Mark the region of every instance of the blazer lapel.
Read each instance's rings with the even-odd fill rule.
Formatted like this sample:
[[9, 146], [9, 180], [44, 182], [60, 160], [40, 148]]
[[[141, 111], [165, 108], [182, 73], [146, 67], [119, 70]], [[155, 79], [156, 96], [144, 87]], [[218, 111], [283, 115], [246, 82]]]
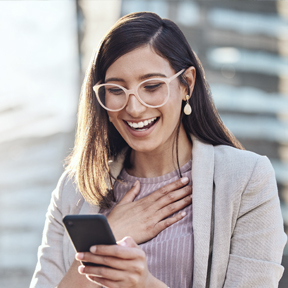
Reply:
[[212, 203], [214, 168], [214, 147], [209, 144], [205, 144], [201, 142], [196, 138], [192, 137], [193, 144], [192, 155], [193, 158], [192, 163], [193, 206], [193, 222], [194, 244], [194, 260], [193, 283], [193, 288], [205, 287], [207, 272], [210, 246], [211, 224]]

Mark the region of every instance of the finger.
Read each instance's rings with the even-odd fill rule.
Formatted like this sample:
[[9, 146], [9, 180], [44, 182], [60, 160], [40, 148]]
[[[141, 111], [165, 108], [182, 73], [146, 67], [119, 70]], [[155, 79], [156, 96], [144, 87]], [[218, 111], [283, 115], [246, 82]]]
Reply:
[[[98, 264], [103, 266], [107, 266], [114, 269], [123, 270], [123, 267], [129, 267], [129, 262], [131, 262], [130, 259], [128, 260], [115, 257], [111, 256], [107, 256], [97, 255], [88, 252], [84, 253], [76, 253], [77, 261], [78, 259], [82, 261], [87, 262]], [[84, 263], [84, 266], [86, 267], [90, 266]], [[89, 267], [93, 267], [94, 269], [94, 265]]]
[[[168, 213], [165, 217], [172, 215], [172, 214], [186, 206], [188, 205], [186, 205], [182, 206], [182, 208], [178, 205], [179, 206], [172, 205], [176, 202], [191, 196], [192, 192], [192, 186], [189, 185], [175, 191], [169, 193], [160, 198], [155, 204], [159, 211], [160, 210], [166, 208], [167, 208], [168, 212], [169, 212], [170, 209], [172, 213]], [[191, 198], [187, 198], [187, 199], [183, 201], [186, 202], [186, 200]], [[175, 208], [174, 210], [170, 208]], [[179, 207], [178, 210], [177, 209], [177, 207]]]
[[121, 240], [116, 243], [119, 245], [125, 247], [133, 247], [135, 248], [139, 246], [137, 244], [132, 237], [128, 236], [126, 237], [125, 237]]
[[183, 219], [187, 214], [184, 210], [183, 212], [178, 213], [174, 216], [168, 218], [161, 221], [155, 225], [155, 231], [157, 234], [164, 230], [168, 227], [179, 221]]
[[183, 177], [171, 183], [160, 188], [154, 192], [144, 198], [150, 198], [151, 201], [156, 201], [162, 197], [170, 193], [183, 187], [188, 184], [189, 180], [188, 177]]
[[[157, 211], [158, 217], [160, 217], [160, 219], [163, 219], [175, 213], [180, 210], [181, 210], [192, 203], [192, 195], [190, 194], [187, 196], [187, 193], [184, 194], [185, 197], [182, 196], [180, 200], [179, 199], [178, 195], [175, 195], [177, 196], [171, 194], [171, 197], [167, 197], [167, 199], [160, 200], [162, 203], [163, 204], [159, 207], [163, 207]], [[187, 189], [186, 192], [188, 191], [189, 193], [188, 186], [187, 188], [185, 187]], [[172, 198], [174, 199], [172, 203]]]
[[[138, 248], [130, 247], [125, 247], [117, 245], [99, 245], [95, 246], [92, 246], [89, 251], [93, 254], [107, 256], [109, 256], [124, 259], [133, 259], [141, 256], [142, 249]], [[83, 254], [90, 253], [88, 252], [87, 252]]]
[[102, 287], [103, 286], [102, 283], [98, 282], [102, 279], [101, 278], [86, 274], [86, 278], [90, 281], [99, 285]]
[[108, 267], [98, 266], [100, 267], [90, 266], [79, 266], [78, 268], [78, 272], [83, 275], [84, 274], [91, 276], [108, 279], [114, 281], [120, 281], [123, 277], [123, 271], [116, 270]]
[[90, 281], [99, 285], [102, 287], [104, 285], [98, 281], [101, 281], [101, 278], [86, 274], [86, 278]]
[[90, 275], [86, 275], [86, 278], [90, 281], [99, 285], [102, 287], [102, 286], [105, 287], [113, 288], [120, 287], [119, 282], [117, 281], [112, 281], [108, 279], [105, 279], [103, 278]]
[[[92, 274], [97, 276], [101, 276], [100, 275], [97, 268], [107, 268], [114, 270], [121, 271], [130, 271], [138, 273], [144, 266], [140, 263], [144, 263], [146, 260], [145, 254], [142, 250], [141, 257], [137, 257], [137, 259], [129, 259], [129, 260], [108, 256], [95, 255], [91, 253], [82, 253], [85, 254], [81, 259], [82, 261], [95, 263], [100, 265], [99, 267], [97, 266], [81, 265], [82, 268], [78, 268], [81, 273], [88, 274]], [[104, 276], [103, 275], [101, 274], [103, 278]], [[101, 269], [99, 270], [102, 271]]]
[[133, 201], [140, 191], [140, 184], [139, 180], [136, 180], [136, 181], [131, 189], [129, 190], [118, 204], [126, 204], [132, 202], [133, 202]]

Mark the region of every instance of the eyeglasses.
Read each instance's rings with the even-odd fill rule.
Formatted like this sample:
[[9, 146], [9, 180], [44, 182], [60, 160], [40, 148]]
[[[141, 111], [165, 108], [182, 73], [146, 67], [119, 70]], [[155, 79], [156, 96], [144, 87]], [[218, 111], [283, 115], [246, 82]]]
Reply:
[[105, 109], [109, 111], [116, 112], [122, 110], [127, 104], [129, 99], [129, 95], [134, 94], [140, 103], [147, 107], [153, 108], [157, 108], [163, 106], [168, 101], [170, 94], [170, 90], [169, 83], [175, 79], [185, 71], [185, 68], [175, 74], [169, 78], [154, 78], [146, 80], [138, 84], [136, 88], [128, 90], [121, 86], [120, 85], [107, 83], [101, 84], [96, 84], [93, 88], [96, 94], [97, 99], [101, 106]]

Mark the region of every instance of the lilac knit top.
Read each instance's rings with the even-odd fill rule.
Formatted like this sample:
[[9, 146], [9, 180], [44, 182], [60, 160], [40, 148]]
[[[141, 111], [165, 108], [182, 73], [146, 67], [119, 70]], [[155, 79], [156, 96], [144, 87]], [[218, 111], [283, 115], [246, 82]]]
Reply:
[[[192, 216], [192, 204], [183, 209], [187, 214], [183, 219], [162, 231], [154, 238], [140, 245], [146, 254], [148, 267], [149, 271], [157, 278], [172, 288], [185, 288], [192, 287], [193, 269], [193, 239]], [[114, 192], [116, 201], [110, 209], [102, 210], [99, 212], [107, 216], [113, 208], [123, 197], [128, 190], [132, 187], [136, 180], [140, 180], [140, 191], [135, 200], [143, 198], [161, 187], [178, 179], [178, 171], [174, 171], [165, 175], [153, 178], [140, 178], [129, 175], [124, 168], [118, 176], [122, 181], [116, 181], [114, 185]], [[191, 185], [191, 175], [192, 159], [181, 168], [182, 176], [187, 176], [190, 180], [189, 185]]]

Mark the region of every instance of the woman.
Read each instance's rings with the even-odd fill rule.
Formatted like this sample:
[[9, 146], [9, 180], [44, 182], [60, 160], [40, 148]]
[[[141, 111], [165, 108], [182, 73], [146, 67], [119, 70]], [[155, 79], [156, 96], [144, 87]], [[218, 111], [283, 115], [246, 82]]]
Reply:
[[[67, 171], [61, 178], [53, 194], [46, 218], [43, 240], [38, 253], [38, 263], [30, 287], [130, 287], [276, 287], [284, 269], [280, 264], [286, 241], [273, 169], [268, 159], [243, 149], [241, 145], [223, 124], [213, 104], [200, 62], [192, 51], [183, 34], [173, 22], [151, 13], [134, 13], [122, 17], [104, 38], [98, 53], [91, 62], [83, 86], [79, 109], [78, 128], [74, 150], [69, 160]], [[90, 247], [92, 252], [75, 254], [61, 221], [66, 214], [91, 214], [100, 212], [107, 217], [119, 245]], [[79, 260], [103, 264], [111, 267], [79, 267]]]

